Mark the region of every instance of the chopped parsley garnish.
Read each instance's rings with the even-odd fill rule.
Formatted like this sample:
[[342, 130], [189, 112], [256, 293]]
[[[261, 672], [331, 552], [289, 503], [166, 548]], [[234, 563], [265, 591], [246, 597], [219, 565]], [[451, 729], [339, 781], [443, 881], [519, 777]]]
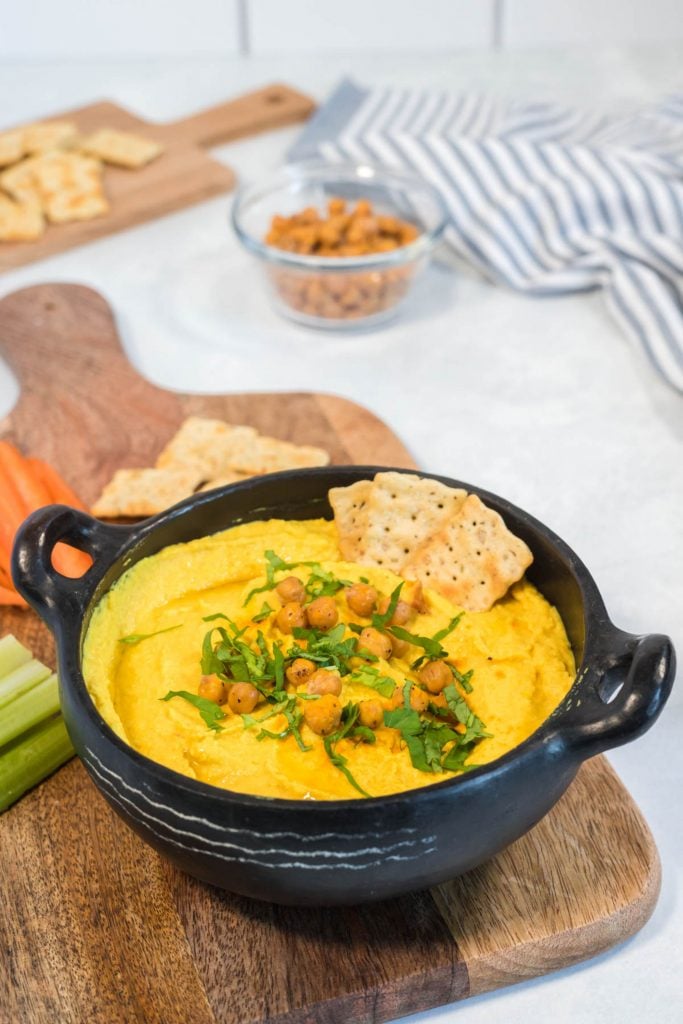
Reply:
[[343, 707], [340, 727], [335, 732], [324, 738], [323, 743], [325, 751], [332, 764], [339, 769], [353, 787], [366, 798], [372, 795], [363, 789], [355, 779], [347, 766], [348, 759], [336, 750], [336, 743], [345, 738], [355, 738], [363, 742], [376, 743], [375, 733], [367, 727], [357, 724], [360, 712], [359, 704], [349, 703]]
[[388, 676], [379, 674], [379, 670], [369, 665], [365, 665], [354, 669], [350, 679], [351, 682], [356, 682], [373, 689], [386, 698], [391, 697], [394, 692], [396, 685], [394, 679]]
[[217, 723], [226, 717], [226, 713], [214, 702], [201, 697], [195, 694], [185, 691], [169, 691], [161, 700], [166, 702], [175, 697], [179, 697], [185, 700], [194, 706], [199, 710], [200, 716], [210, 730], [217, 732], [223, 731], [223, 727]]
[[119, 638], [119, 643], [123, 643], [129, 645], [136, 645], [145, 640], [180, 628], [184, 624], [180, 623], [148, 634], [132, 634]]
[[291, 647], [287, 655], [288, 660], [299, 657], [308, 659], [323, 667], [335, 667], [343, 677], [353, 671], [348, 661], [358, 653], [358, 642], [355, 636], [344, 638], [346, 627], [344, 623], [339, 623], [327, 632], [315, 629], [294, 628], [293, 635], [296, 640], [306, 640], [306, 648], [296, 644]]
[[254, 588], [249, 592], [242, 606], [246, 606], [254, 595], [260, 593], [272, 590], [276, 587], [275, 573], [278, 572], [291, 570], [299, 566], [318, 566], [317, 562], [293, 562], [287, 563], [273, 551], [269, 549], [264, 553], [267, 564], [266, 571], [266, 583], [259, 587]]
[[323, 596], [334, 596], [337, 592], [345, 587], [353, 585], [351, 581], [338, 579], [333, 573], [323, 570], [319, 564], [313, 564], [309, 577], [305, 585], [305, 589], [308, 596], [312, 599], [316, 599]]
[[411, 668], [416, 669], [426, 660], [434, 660], [448, 657], [449, 652], [442, 646], [441, 641], [447, 637], [457, 626], [461, 620], [464, 613], [460, 613], [450, 620], [448, 625], [439, 631], [432, 637], [426, 637], [413, 634], [399, 626], [389, 626], [389, 632], [397, 638], [423, 649], [425, 653], [411, 664]]
[[371, 619], [372, 626], [381, 631], [385, 631], [396, 610], [400, 596], [404, 584], [403, 580], [391, 593], [388, 607], [384, 613], [380, 613], [376, 612], [372, 614]]
[[283, 715], [287, 722], [287, 727], [278, 734], [262, 727], [256, 737], [259, 741], [266, 738], [284, 740], [291, 734], [302, 752], [309, 752], [312, 748], [304, 743], [300, 732], [300, 728], [303, 718], [303, 713], [297, 708], [297, 695], [289, 696], [285, 694], [285, 698], [273, 706], [269, 712], [259, 718], [246, 714], [242, 715], [245, 728], [257, 726], [277, 715]]
[[[481, 719], [476, 716], [452, 683], [443, 690], [449, 710], [442, 709], [430, 702], [429, 709], [437, 718], [427, 718], [409, 706], [411, 680], [407, 680], [404, 689], [404, 706], [384, 712], [384, 724], [399, 731], [407, 747], [413, 766], [422, 772], [465, 771], [475, 766], [464, 765], [474, 747], [480, 740], [489, 736]], [[464, 734], [453, 729], [449, 724], [437, 719], [452, 716], [466, 728]]]
[[266, 602], [264, 602], [260, 612], [252, 617], [252, 621], [255, 623], [259, 623], [265, 620], [269, 615], [273, 614], [274, 609]]
[[[275, 643], [270, 652], [262, 631], [258, 631], [256, 642], [258, 650], [242, 638], [246, 628], [239, 629], [232, 620], [227, 619], [228, 628], [220, 626], [211, 628], [205, 635], [202, 646], [201, 667], [202, 673], [208, 675], [214, 674], [225, 681], [249, 681], [269, 701], [280, 699], [284, 693], [284, 658], [280, 645]], [[214, 634], [218, 634], [218, 640], [214, 642]]]

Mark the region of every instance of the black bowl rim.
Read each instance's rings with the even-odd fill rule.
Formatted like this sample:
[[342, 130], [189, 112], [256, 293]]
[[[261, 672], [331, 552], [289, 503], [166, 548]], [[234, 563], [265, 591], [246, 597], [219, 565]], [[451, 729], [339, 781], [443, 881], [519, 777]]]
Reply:
[[[558, 737], [557, 722], [567, 710], [573, 694], [584, 678], [588, 664], [596, 656], [594, 633], [599, 634], [598, 626], [619, 633], [608, 618], [603, 600], [593, 578], [584, 564], [575, 553], [557, 534], [531, 515], [500, 496], [474, 485], [445, 476], [402, 467], [343, 465], [284, 471], [258, 477], [193, 495], [159, 514], [122, 529], [122, 539], [126, 538], [118, 552], [99, 575], [87, 598], [85, 609], [78, 624], [60, 620], [54, 626], [61, 658], [63, 649], [73, 644], [76, 652], [76, 677], [72, 672], [68, 683], [82, 710], [98, 731], [126, 757], [139, 764], [162, 783], [173, 786], [191, 796], [217, 801], [227, 807], [237, 806], [314, 814], [333, 815], [354, 805], [380, 807], [403, 804], [406, 800], [429, 801], [448, 788], [467, 785], [504, 774], [512, 764]], [[107, 591], [95, 595], [105, 569], [109, 568], [163, 523], [191, 514], [198, 508], [238, 491], [251, 489], [256, 481], [284, 479], [294, 482], [302, 476], [324, 476], [332, 473], [370, 479], [377, 471], [413, 474], [464, 489], [479, 496], [485, 503], [489, 500], [545, 536], [564, 558], [571, 570], [582, 594], [585, 631], [584, 656], [569, 690], [554, 710], [529, 737], [495, 760], [464, 773], [414, 789], [376, 797], [313, 801], [244, 794], [194, 779], [169, 768], [139, 752], [119, 736], [100, 714], [86, 685], [81, 668], [85, 613], [90, 609], [96, 595], [99, 602]], [[92, 570], [75, 583], [87, 582]]]

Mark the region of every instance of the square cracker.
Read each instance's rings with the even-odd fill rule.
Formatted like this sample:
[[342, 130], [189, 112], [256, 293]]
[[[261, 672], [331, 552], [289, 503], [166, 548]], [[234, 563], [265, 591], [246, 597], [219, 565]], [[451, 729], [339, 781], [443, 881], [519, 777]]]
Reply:
[[328, 465], [330, 461], [329, 453], [315, 446], [299, 445], [258, 434], [253, 444], [245, 446], [243, 450], [233, 452], [230, 459], [230, 468], [252, 475], [271, 473], [291, 469], [316, 467]]
[[205, 481], [221, 477], [234, 470], [226, 462], [226, 453], [233, 448], [239, 449], [250, 444], [257, 437], [257, 432], [254, 428], [246, 426], [233, 426], [221, 420], [197, 417], [188, 417], [157, 458], [156, 466], [160, 468], [177, 465], [190, 465], [197, 468]]
[[430, 537], [457, 514], [467, 496], [466, 491], [449, 487], [437, 481], [422, 478], [415, 475], [386, 472], [375, 475], [367, 505], [367, 521], [364, 544], [364, 563], [381, 566], [398, 573], [409, 558]]
[[346, 561], [362, 562], [364, 558], [367, 523], [367, 504], [373, 484], [371, 480], [360, 480], [353, 484], [345, 487], [331, 488], [328, 493], [328, 499], [333, 510], [339, 545], [342, 556]]
[[49, 123], [34, 123], [27, 126], [22, 130], [24, 152], [28, 154], [42, 153], [51, 150], [67, 147], [76, 140], [78, 134], [76, 125], [72, 122], [64, 121], [57, 121]]
[[204, 480], [211, 480], [235, 473], [246, 475], [254, 475], [301, 467], [326, 465], [329, 461], [329, 455], [321, 449], [308, 446], [300, 446], [260, 435], [255, 429], [247, 426], [233, 426], [220, 420], [192, 417], [187, 419], [157, 459], [157, 467], [176, 465], [192, 465], [201, 470]]
[[106, 214], [109, 209], [109, 203], [102, 191], [92, 192], [74, 190], [56, 194], [45, 202], [45, 210], [47, 217], [51, 223], [63, 223], [87, 220]]
[[35, 174], [36, 167], [39, 157], [25, 159], [3, 171], [0, 175], [0, 186], [10, 195], [18, 201], [29, 201], [40, 202], [38, 185]]
[[0, 241], [8, 242], [17, 241], [33, 241], [44, 233], [44, 219], [39, 205], [32, 201], [16, 202], [0, 194]]
[[80, 142], [79, 149], [98, 158], [107, 163], [126, 168], [135, 169], [143, 166], [159, 156], [163, 151], [163, 146], [159, 143], [134, 134], [113, 129], [105, 128], [99, 130], [88, 136]]
[[8, 166], [18, 162], [24, 155], [23, 130], [14, 130], [0, 133], [0, 167]]
[[55, 151], [27, 159], [0, 174], [0, 185], [18, 201], [38, 203], [51, 222], [60, 223], [68, 221], [89, 219], [107, 212], [109, 207], [102, 186], [102, 167], [98, 160], [75, 153]]
[[195, 469], [186, 466], [161, 469], [123, 469], [116, 472], [92, 508], [93, 515], [103, 518], [148, 516], [162, 511], [192, 494], [202, 477]]
[[402, 567], [401, 573], [419, 579], [424, 585], [435, 589], [460, 607], [473, 612], [488, 610], [498, 599], [504, 596], [510, 586], [522, 577], [534, 558], [526, 544], [509, 531], [500, 515], [483, 504], [476, 495], [469, 495], [462, 505], [458, 514], [448, 522], [417, 551]]

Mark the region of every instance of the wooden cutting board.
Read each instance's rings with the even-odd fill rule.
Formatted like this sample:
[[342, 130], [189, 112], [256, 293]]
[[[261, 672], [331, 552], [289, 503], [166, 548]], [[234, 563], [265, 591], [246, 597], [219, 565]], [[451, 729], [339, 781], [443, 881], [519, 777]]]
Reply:
[[306, 119], [315, 107], [312, 100], [285, 85], [273, 84], [167, 125], [149, 123], [114, 103], [105, 101], [50, 116], [46, 121], [67, 120], [75, 122], [80, 132], [85, 134], [104, 127], [134, 132], [158, 141], [164, 146], [163, 154], [145, 167], [133, 171], [105, 165], [104, 182], [111, 209], [105, 216], [88, 221], [48, 226], [43, 236], [32, 242], [0, 243], [0, 271], [14, 268], [173, 211], [231, 189], [236, 179], [230, 168], [210, 158], [204, 148]]
[[[0, 818], [0, 1024], [134, 1024], [373, 1024], [544, 974], [593, 956], [627, 938], [646, 922], [656, 903], [661, 875], [657, 851], [642, 816], [608, 763], [600, 756], [585, 765], [561, 802], [533, 831], [484, 866], [452, 882], [391, 901], [360, 908], [301, 910], [256, 903], [204, 886], [164, 862], [116, 817], [75, 759]], [[44, 285], [17, 292], [0, 301], [0, 351], [19, 377], [22, 395], [0, 432], [53, 463], [89, 502], [117, 466], [147, 465], [187, 414], [220, 416], [288, 439], [327, 447], [335, 463], [364, 462], [370, 450], [376, 463], [415, 465], [403, 443], [370, 412], [341, 398], [310, 394], [191, 396], [162, 391], [137, 375], [123, 354], [109, 307], [99, 294], [78, 285]], [[0, 610], [0, 635], [11, 630], [45, 659], [53, 660], [52, 640], [32, 612]]]

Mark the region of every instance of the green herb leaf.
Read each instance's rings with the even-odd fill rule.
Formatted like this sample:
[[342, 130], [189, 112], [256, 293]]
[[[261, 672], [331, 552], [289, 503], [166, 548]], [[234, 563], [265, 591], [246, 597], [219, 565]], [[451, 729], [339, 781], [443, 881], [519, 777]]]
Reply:
[[219, 619], [222, 619], [227, 621], [231, 621], [228, 616], [223, 613], [218, 612], [204, 617], [203, 616], [202, 621], [207, 622], [215, 621]]
[[345, 637], [345, 623], [339, 623], [327, 632], [314, 629], [294, 628], [293, 633], [294, 638], [298, 640], [305, 640], [308, 645], [304, 648], [295, 644], [288, 650], [287, 661], [300, 657], [310, 660], [323, 667], [335, 667], [342, 677], [348, 674], [353, 670], [348, 661], [358, 653], [358, 642], [355, 636]]
[[456, 690], [452, 684], [445, 688], [443, 692], [449, 709], [454, 716], [466, 729], [465, 734], [459, 738], [462, 743], [467, 744], [473, 741], [489, 737], [483, 722], [470, 708], [466, 701]]
[[159, 630], [158, 631], [146, 634], [132, 634], [119, 638], [119, 643], [130, 645], [135, 645], [149, 638], [164, 634], [182, 627], [182, 623]]
[[372, 626], [381, 631], [386, 630], [387, 626], [394, 614], [400, 598], [400, 594], [404, 584], [403, 580], [391, 593], [389, 604], [386, 611], [382, 614], [374, 612], [371, 618]]
[[314, 565], [311, 570], [308, 580], [305, 585], [305, 589], [310, 598], [314, 599], [324, 596], [333, 596], [344, 587], [353, 585], [351, 581], [338, 579], [333, 573], [324, 570], [318, 565]]
[[471, 693], [473, 689], [471, 682], [474, 670], [470, 669], [465, 673], [460, 673], [458, 669], [455, 666], [448, 664], [454, 677], [466, 693]]
[[272, 614], [274, 610], [270, 606], [267, 602], [264, 602], [260, 612], [252, 617], [252, 621], [255, 623], [259, 623], [267, 618]]
[[226, 715], [217, 704], [190, 692], [184, 691], [169, 691], [161, 700], [166, 702], [175, 697], [179, 697], [185, 700], [194, 706], [199, 710], [200, 716], [209, 729], [218, 732], [223, 731], [222, 727], [217, 723], [226, 717]]
[[391, 677], [384, 675], [380, 675], [379, 671], [369, 665], [364, 665], [354, 670], [350, 677], [350, 682], [356, 682], [375, 690], [386, 698], [391, 697], [396, 687], [396, 683]]
[[[338, 768], [354, 788], [365, 797], [372, 796], [361, 787], [347, 767], [347, 759], [336, 750], [336, 744], [342, 739], [348, 736], [355, 735], [361, 740], [366, 741], [365, 734], [365, 727], [357, 725], [360, 709], [358, 704], [348, 703], [342, 710], [342, 718], [340, 726], [333, 734], [324, 738], [323, 745], [327, 755], [333, 765]], [[374, 732], [371, 742], [375, 742]]]
[[249, 592], [242, 606], [246, 606], [254, 595], [274, 589], [276, 585], [275, 576], [276, 572], [292, 570], [298, 566], [318, 566], [317, 562], [297, 562], [287, 563], [273, 551], [269, 549], [264, 554], [267, 563], [266, 572], [266, 583], [259, 587], [254, 588]]

